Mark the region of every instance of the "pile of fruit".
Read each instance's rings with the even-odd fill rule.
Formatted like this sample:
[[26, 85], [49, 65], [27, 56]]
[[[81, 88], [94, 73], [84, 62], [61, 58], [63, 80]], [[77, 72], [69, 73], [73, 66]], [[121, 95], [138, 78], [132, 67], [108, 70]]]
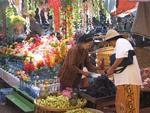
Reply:
[[66, 112], [64, 113], [93, 113], [85, 109], [79, 108], [77, 109], [69, 110]]
[[86, 102], [86, 100], [84, 99], [79, 99], [78, 97], [77, 101], [77, 105], [75, 106], [71, 105], [69, 101], [69, 97], [68, 97], [61, 95], [59, 96], [47, 96], [47, 98], [43, 99], [38, 99], [36, 102], [37, 105], [51, 109], [58, 109], [56, 110], [60, 109], [64, 109], [65, 110], [73, 108], [78, 107], [78, 108], [83, 106]]

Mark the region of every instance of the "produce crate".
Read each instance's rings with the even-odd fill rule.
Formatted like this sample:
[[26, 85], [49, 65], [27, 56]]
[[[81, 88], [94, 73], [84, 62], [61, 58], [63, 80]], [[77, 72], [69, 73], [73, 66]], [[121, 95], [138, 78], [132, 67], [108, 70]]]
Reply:
[[85, 98], [85, 99], [93, 104], [93, 106], [92, 107], [96, 109], [103, 110], [104, 107], [114, 105], [115, 103], [115, 96], [114, 95], [112, 96], [102, 97], [96, 98], [89, 95], [81, 91], [78, 91], [78, 93], [81, 97]]

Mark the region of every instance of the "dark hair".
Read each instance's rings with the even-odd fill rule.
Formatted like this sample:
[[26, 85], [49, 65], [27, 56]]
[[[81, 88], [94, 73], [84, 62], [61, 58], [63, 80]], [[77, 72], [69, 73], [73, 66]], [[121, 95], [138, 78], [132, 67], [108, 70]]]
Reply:
[[77, 39], [77, 44], [91, 42], [89, 41], [93, 41], [93, 34], [85, 34], [81, 36]]

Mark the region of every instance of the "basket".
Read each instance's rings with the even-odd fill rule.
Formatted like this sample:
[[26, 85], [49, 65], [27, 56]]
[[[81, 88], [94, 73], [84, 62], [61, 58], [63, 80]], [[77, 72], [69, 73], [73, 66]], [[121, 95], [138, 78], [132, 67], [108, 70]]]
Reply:
[[109, 58], [112, 53], [113, 53], [114, 49], [113, 47], [106, 47], [99, 49], [97, 56], [97, 58], [98, 62], [96, 63], [101, 64], [104, 59], [104, 65], [106, 70], [109, 66], [110, 64], [110, 59]]
[[105, 113], [101, 111], [96, 109], [89, 108], [85, 108], [85, 110], [87, 110], [93, 113]]
[[84, 112], [88, 113], [86, 112], [90, 113], [88, 112], [93, 113], [103, 113], [103, 112], [96, 109], [90, 108], [78, 108], [80, 109], [76, 109], [70, 110], [64, 113], [86, 113]]
[[79, 105], [79, 104], [75, 106], [69, 107], [71, 108], [65, 108], [67, 109], [63, 108], [65, 109], [59, 108], [51, 108], [47, 106], [40, 105], [36, 102], [35, 101], [36, 109], [35, 113], [54, 113], [52, 112], [57, 113], [62, 113], [68, 111], [66, 110], [70, 110], [80, 108], [85, 106], [87, 102], [86, 99], [83, 99], [83, 103]]

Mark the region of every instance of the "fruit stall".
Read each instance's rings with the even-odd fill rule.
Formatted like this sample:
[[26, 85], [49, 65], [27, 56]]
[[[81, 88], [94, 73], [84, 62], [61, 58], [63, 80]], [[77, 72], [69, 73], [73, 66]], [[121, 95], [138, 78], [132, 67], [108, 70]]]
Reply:
[[[82, 107], [86, 106], [87, 101], [84, 97], [78, 96], [73, 96], [73, 91], [68, 90], [63, 92], [59, 92], [60, 88], [59, 80], [56, 75], [60, 67], [67, 52], [74, 44], [74, 36], [75, 26], [80, 28], [81, 21], [81, 16], [78, 12], [80, 9], [83, 15], [83, 20], [82, 25], [84, 25], [84, 32], [88, 28], [88, 24], [86, 20], [85, 12], [87, 12], [86, 6], [78, 1], [79, 0], [71, 1], [65, 0], [67, 1], [63, 3], [62, 1], [58, 0], [54, 3], [54, 0], [49, 0], [47, 6], [44, 4], [40, 4], [40, 0], [37, 0], [37, 2], [28, 0], [16, 0], [16, 2], [4, 0], [0, 3], [4, 4], [2, 16], [5, 16], [4, 21], [6, 21], [4, 30], [8, 29], [7, 30], [3, 42], [0, 47], [0, 78], [8, 84], [12, 89], [7, 89], [0, 90], [0, 101], [2, 97], [6, 98], [14, 104], [25, 112], [30, 112], [34, 111], [38, 113], [45, 112], [62, 112], [71, 113], [75, 112], [96, 113], [94, 112], [101, 113], [100, 111], [94, 109], [84, 108]], [[51, 26], [55, 28], [52, 33], [50, 28], [46, 29], [46, 23], [40, 20], [40, 25], [44, 31], [40, 32], [43, 34], [38, 34], [39, 32], [36, 31], [39, 27], [38, 24], [32, 26], [32, 14], [38, 6], [41, 7], [53, 9], [53, 13], [51, 10], [49, 11], [54, 17], [54, 25]], [[63, 33], [62, 38], [57, 38], [54, 32], [59, 33], [60, 31], [61, 27]], [[37, 25], [33, 30], [32, 27]], [[60, 21], [63, 24], [60, 26]], [[34, 35], [33, 31], [37, 32]], [[100, 7], [96, 6], [98, 8], [93, 10], [96, 10]], [[62, 9], [60, 12], [60, 7]], [[42, 15], [38, 15], [39, 17]], [[89, 18], [92, 19], [92, 17]]]
[[[25, 112], [36, 111], [37, 113], [41, 113], [41, 111], [46, 112], [66, 112], [68, 113], [73, 111], [70, 110], [75, 109], [73, 112], [77, 112], [81, 111], [82, 112], [88, 113], [89, 109], [80, 109], [86, 105], [87, 101], [85, 98], [80, 95], [71, 100], [71, 96], [73, 92], [74, 91], [68, 90], [63, 92], [59, 92], [60, 85], [59, 80], [56, 75], [60, 67], [64, 57], [68, 49], [74, 45], [74, 42], [71, 40], [63, 40], [60, 42], [56, 37], [48, 35], [44, 35], [46, 36], [38, 37], [33, 37], [28, 40], [26, 40], [21, 43], [13, 43], [12, 45], [5, 47], [1, 47], [0, 51], [1, 53], [0, 58], [1, 62], [0, 75], [1, 79], [2, 79], [13, 88], [12, 92], [7, 94], [6, 98], [17, 105], [20, 108]], [[101, 97], [106, 95], [104, 95], [102, 93]]]
[[[102, 0], [83, 0], [81, 3], [81, 0], [45, 0], [45, 3], [41, 0], [17, 0], [13, 1], [1, 0], [0, 2], [0, 6], [2, 5], [2, 14], [0, 11], [0, 15], [2, 15], [3, 21], [0, 20], [0, 26], [3, 22], [3, 31], [0, 35], [0, 82], [3, 81], [8, 84], [9, 88], [0, 89], [0, 103], [5, 103], [7, 99], [13, 103], [24, 112], [47, 113], [101, 113], [105, 112], [105, 109], [109, 109], [108, 111], [114, 112], [116, 88], [112, 77], [108, 78], [108, 76], [95, 73], [91, 73], [83, 85], [84, 87], [77, 89], [66, 88], [66, 90], [60, 91], [60, 81], [57, 75], [60, 68], [69, 49], [76, 44], [76, 38], [81, 36], [83, 32], [92, 34], [94, 43], [89, 53], [92, 63], [104, 70], [107, 70], [110, 65], [110, 61], [109, 56], [113, 53], [114, 49], [109, 43], [105, 42], [104, 36], [109, 26], [107, 22], [111, 16], [108, 11], [104, 8], [106, 4], [102, 4]], [[145, 100], [150, 99], [150, 73], [149, 62], [147, 67], [141, 68], [141, 73], [143, 81], [143, 87], [141, 90], [141, 107], [145, 107], [150, 106], [150, 102]], [[120, 29], [119, 23], [111, 23], [118, 25], [116, 29]], [[45, 19], [41, 16], [48, 14]], [[1, 4], [5, 1], [5, 5]], [[148, 59], [145, 64], [150, 60]], [[143, 54], [149, 53], [147, 52]]]

